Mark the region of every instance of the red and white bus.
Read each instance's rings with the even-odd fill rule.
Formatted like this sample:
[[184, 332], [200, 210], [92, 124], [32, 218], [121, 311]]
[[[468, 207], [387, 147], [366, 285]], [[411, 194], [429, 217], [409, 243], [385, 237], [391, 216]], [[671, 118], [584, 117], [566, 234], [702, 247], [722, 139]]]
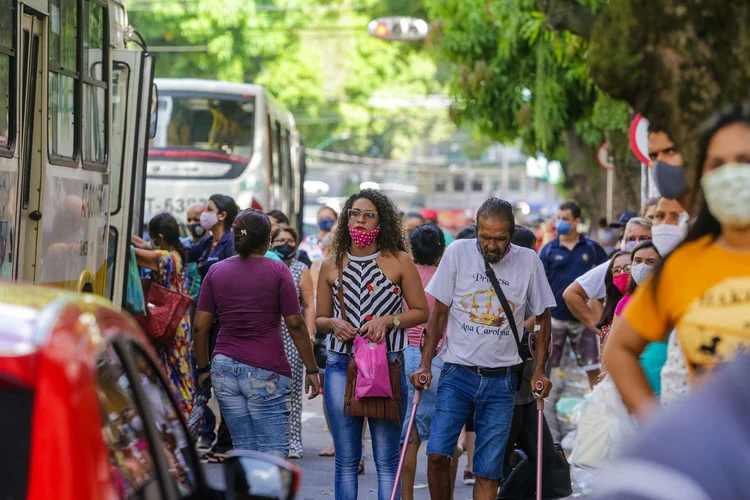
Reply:
[[277, 103], [264, 87], [257, 85], [193, 79], [155, 79], [159, 90], [157, 132], [149, 148], [144, 217], [146, 221], [159, 212], [169, 212], [182, 221], [186, 210], [192, 202], [208, 199], [212, 194], [224, 194], [233, 197], [241, 209], [252, 207], [265, 211], [280, 209], [299, 225], [303, 207], [304, 153], [292, 115]]

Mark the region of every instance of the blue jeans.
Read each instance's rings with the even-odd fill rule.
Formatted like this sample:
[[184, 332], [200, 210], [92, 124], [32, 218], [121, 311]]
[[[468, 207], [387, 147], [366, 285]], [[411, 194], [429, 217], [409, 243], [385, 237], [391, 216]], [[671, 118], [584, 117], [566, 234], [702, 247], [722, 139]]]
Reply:
[[[344, 416], [344, 409], [346, 382], [349, 355], [330, 351], [327, 362], [324, 394], [327, 413], [335, 447], [335, 500], [354, 500], [358, 498], [358, 469], [363, 450], [362, 435], [364, 418]], [[368, 419], [372, 441], [373, 455], [378, 476], [378, 500], [389, 500], [394, 483], [400, 456], [401, 425], [394, 420]], [[403, 360], [401, 361], [401, 395], [407, 395], [407, 386]], [[389, 353], [388, 358], [391, 363], [399, 357], [400, 353]], [[402, 397], [401, 422], [405, 416], [405, 397]]]
[[264, 452], [285, 459], [288, 454], [290, 434], [290, 405], [291, 379], [278, 373], [244, 364], [218, 353], [212, 360], [211, 381], [223, 416], [231, 434], [234, 448]]
[[[432, 361], [431, 370], [433, 378], [428, 390], [422, 392], [420, 403], [417, 410], [415, 421], [415, 427], [420, 441], [424, 442], [428, 440], [430, 435], [430, 427], [435, 405], [438, 385], [443, 362], [439, 357], [435, 356]], [[410, 376], [418, 370], [421, 360], [421, 353], [419, 347], [407, 346], [404, 352], [404, 360], [407, 382]], [[409, 415], [412, 410], [412, 404], [415, 392], [414, 386], [408, 382], [408, 399], [404, 399], [407, 416], [403, 422], [401, 441], [403, 443], [406, 437]]]
[[451, 363], [446, 362], [443, 366], [437, 391], [435, 410], [432, 419], [430, 438], [427, 448], [427, 455], [440, 455], [452, 457], [462, 428], [473, 409], [476, 440], [472, 472], [483, 478], [497, 480], [502, 478], [505, 448], [510, 431], [514, 410], [517, 375], [513, 374], [497, 377], [481, 377], [475, 372]]

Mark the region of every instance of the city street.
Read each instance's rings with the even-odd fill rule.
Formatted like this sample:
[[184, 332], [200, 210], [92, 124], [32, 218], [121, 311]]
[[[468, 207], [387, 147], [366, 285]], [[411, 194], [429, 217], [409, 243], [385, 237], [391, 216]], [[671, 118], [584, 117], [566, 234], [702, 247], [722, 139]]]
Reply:
[[[297, 500], [309, 500], [333, 497], [334, 492], [333, 479], [334, 459], [330, 457], [319, 457], [318, 453], [329, 446], [331, 438], [326, 428], [322, 408], [322, 396], [311, 401], [305, 400], [303, 412], [303, 440], [305, 455], [303, 459], [291, 461], [302, 469], [302, 484]], [[368, 433], [366, 443], [366, 455], [365, 474], [359, 478], [359, 500], [377, 500], [377, 476], [372, 456], [372, 449]], [[415, 486], [415, 499], [422, 500], [429, 499], [427, 484], [425, 446], [423, 443]], [[223, 482], [221, 466], [215, 465], [204, 465], [208, 481], [217, 486]], [[470, 500], [472, 496], [472, 487], [463, 485], [463, 481], [459, 478], [456, 489], [455, 500]], [[461, 475], [467, 461], [464, 454], [459, 464], [459, 475]]]

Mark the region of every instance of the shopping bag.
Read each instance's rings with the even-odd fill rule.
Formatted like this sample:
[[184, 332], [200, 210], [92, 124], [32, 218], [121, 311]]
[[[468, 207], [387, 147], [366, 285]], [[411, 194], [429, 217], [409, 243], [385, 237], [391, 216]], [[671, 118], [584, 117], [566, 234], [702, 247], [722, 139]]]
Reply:
[[611, 377], [607, 376], [600, 384], [602, 387], [602, 401], [604, 405], [607, 420], [609, 457], [613, 458], [617, 456], [621, 450], [623, 444], [628, 442], [636, 437], [638, 429], [638, 422], [629, 412], [624, 404], [620, 395]]
[[134, 246], [130, 245], [130, 252], [128, 266], [126, 293], [124, 308], [129, 313], [134, 316], [146, 316], [146, 308], [142, 284], [139, 275], [139, 269], [137, 264]]
[[389, 369], [385, 342], [375, 343], [361, 336], [356, 336], [354, 344], [354, 355], [357, 371], [356, 391], [355, 396], [357, 400], [367, 397], [381, 397], [392, 398], [393, 396], [390, 380]]
[[173, 341], [180, 323], [192, 300], [188, 295], [173, 291], [158, 284], [149, 279], [141, 279], [147, 304], [146, 309], [147, 313], [145, 317], [136, 318], [151, 342], [156, 346], [166, 345]]
[[601, 386], [597, 385], [576, 411], [578, 415], [573, 419], [578, 421], [576, 435], [570, 459], [572, 465], [584, 468], [596, 468], [602, 466], [609, 457], [609, 432], [605, 405], [603, 399], [604, 395]]

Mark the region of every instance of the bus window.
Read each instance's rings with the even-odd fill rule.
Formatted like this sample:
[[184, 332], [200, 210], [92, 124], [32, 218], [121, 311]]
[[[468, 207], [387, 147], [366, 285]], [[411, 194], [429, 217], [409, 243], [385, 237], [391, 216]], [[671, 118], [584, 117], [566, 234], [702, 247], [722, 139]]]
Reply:
[[283, 170], [283, 174], [285, 178], [287, 187], [291, 188], [286, 191], [291, 201], [293, 198], [293, 193], [291, 189], [293, 181], [291, 161], [290, 140], [290, 132], [287, 130], [283, 130], [281, 144], [281, 151]]
[[281, 186], [283, 186], [283, 172], [281, 148], [281, 125], [278, 121], [274, 122], [274, 127], [272, 141], [272, 149], [273, 161], [275, 168], [275, 175], [274, 173], [275, 180], [274, 184]]
[[105, 8], [93, 0], [83, 1], [84, 11], [83, 48], [83, 118], [82, 122], [83, 130], [83, 161], [102, 165], [106, 163], [107, 142], [106, 144], [107, 94], [106, 72], [102, 69], [107, 67], [101, 63], [106, 57], [106, 48], [105, 31], [106, 21]]
[[190, 150], [216, 151], [245, 159], [249, 162], [253, 152], [255, 104], [254, 96], [234, 95], [222, 95], [210, 96], [187, 93], [179, 96], [163, 96], [159, 99], [157, 131], [153, 144], [158, 149], [183, 149], [188, 157]]
[[111, 214], [115, 214], [120, 210], [121, 189], [124, 155], [124, 149], [126, 137], [126, 119], [129, 99], [128, 84], [130, 76], [130, 69], [125, 63], [114, 61], [113, 65], [112, 78], [112, 143], [110, 164], [111, 172], [111, 183], [110, 210]]
[[49, 37], [49, 69], [48, 100], [49, 112], [48, 139], [51, 155], [59, 157], [74, 158], [78, 140], [75, 132], [77, 101], [75, 89], [79, 75], [77, 71], [77, 0], [50, 0], [51, 19]]
[[14, 0], [0, 0], [0, 149], [10, 149], [13, 144], [13, 136], [15, 132], [15, 112], [14, 97], [15, 93], [14, 54], [15, 13]]
[[118, 238], [118, 232], [115, 227], [110, 226], [109, 229], [108, 248], [107, 255], [107, 263], [105, 297], [111, 300], [113, 299], [115, 278], [114, 273], [115, 269]]

